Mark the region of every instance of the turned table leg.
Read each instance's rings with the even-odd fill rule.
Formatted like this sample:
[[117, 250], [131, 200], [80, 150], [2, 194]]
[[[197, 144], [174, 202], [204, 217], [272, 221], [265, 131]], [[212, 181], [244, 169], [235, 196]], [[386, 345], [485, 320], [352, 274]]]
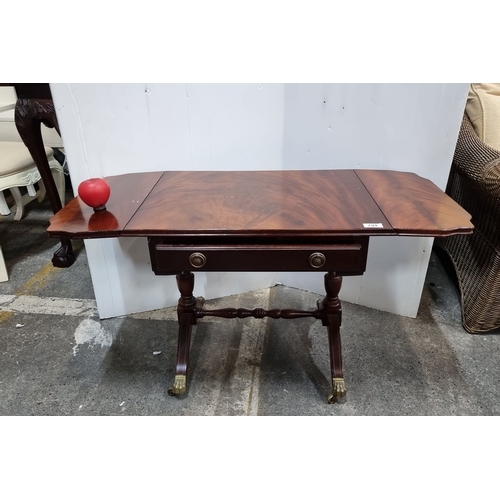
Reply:
[[327, 327], [328, 333], [331, 368], [332, 386], [332, 392], [328, 398], [328, 403], [333, 403], [346, 395], [346, 391], [342, 366], [342, 359], [340, 333], [341, 319], [341, 304], [338, 296], [342, 282], [342, 277], [333, 272], [325, 273], [325, 283], [326, 297], [318, 302], [318, 307], [315, 311], [282, 310], [276, 309], [268, 311], [261, 309], [250, 310], [229, 308], [216, 310], [207, 310], [203, 309], [204, 301], [203, 297], [197, 298], [193, 297], [194, 283], [194, 273], [184, 271], [176, 276], [178, 288], [181, 296], [178, 302], [177, 311], [179, 327], [175, 376], [173, 385], [167, 390], [170, 395], [179, 395], [187, 392], [187, 380], [192, 326], [196, 324], [198, 317], [211, 316], [230, 318], [241, 317], [267, 317], [292, 319], [302, 317], [314, 317], [322, 320], [322, 324]]
[[[50, 201], [54, 214], [63, 208], [50, 168], [45, 151], [41, 131], [41, 124], [55, 128], [60, 135], [57, 119], [54, 106], [52, 99], [27, 98], [23, 97], [17, 99], [15, 110], [15, 121], [16, 127], [24, 143], [27, 147], [40, 173]], [[69, 267], [74, 263], [75, 259], [70, 239], [61, 239], [61, 246], [55, 253], [52, 260], [55, 267]]]
[[342, 277], [337, 275], [333, 272], [328, 272], [325, 276], [325, 284], [326, 296], [321, 304], [322, 320], [322, 324], [327, 327], [328, 333], [330, 357], [332, 382], [332, 392], [328, 398], [328, 403], [333, 403], [339, 399], [345, 397], [346, 393], [342, 364], [341, 340], [340, 336], [341, 316], [342, 313], [340, 301], [338, 297], [342, 282]]
[[194, 284], [194, 273], [184, 271], [176, 276], [177, 284], [181, 296], [178, 302], [177, 311], [179, 326], [176, 368], [174, 382], [167, 392], [171, 395], [179, 395], [185, 393], [187, 389], [187, 377], [189, 361], [190, 347], [192, 326], [196, 324], [196, 315], [197, 299], [193, 296]]

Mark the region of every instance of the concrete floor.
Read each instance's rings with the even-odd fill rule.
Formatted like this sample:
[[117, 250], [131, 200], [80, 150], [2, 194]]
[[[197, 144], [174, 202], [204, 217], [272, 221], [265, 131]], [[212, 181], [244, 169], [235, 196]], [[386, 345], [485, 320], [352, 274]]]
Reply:
[[[177, 326], [174, 308], [100, 321], [98, 317], [84, 247], [77, 242], [77, 261], [70, 269], [53, 268], [50, 259], [59, 244], [45, 234], [50, 212], [48, 203], [39, 204], [35, 201], [28, 205], [25, 219], [14, 223], [12, 216], [0, 218], [0, 240], [9, 274], [9, 282], [0, 283], [0, 415], [338, 415], [500, 415], [500, 338], [499, 331], [483, 335], [470, 335], [461, 326], [459, 296], [455, 285], [436, 255], [432, 255], [418, 317], [411, 319], [344, 302], [342, 331], [344, 367], [348, 396], [342, 404], [328, 405], [325, 400], [330, 391], [328, 345], [325, 329], [315, 320], [228, 320], [205, 318], [194, 328], [188, 394], [173, 399], [166, 392], [173, 378], [176, 348]], [[208, 307], [313, 308], [319, 295], [277, 285], [273, 288], [207, 302]]]

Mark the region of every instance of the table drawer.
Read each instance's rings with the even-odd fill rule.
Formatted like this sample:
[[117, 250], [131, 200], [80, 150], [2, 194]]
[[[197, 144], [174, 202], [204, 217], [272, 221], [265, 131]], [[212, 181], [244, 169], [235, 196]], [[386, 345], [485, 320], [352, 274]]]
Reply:
[[362, 275], [365, 269], [368, 244], [367, 238], [358, 242], [350, 243], [306, 245], [240, 245], [221, 244], [213, 245], [186, 245], [162, 243], [154, 240], [150, 240], [150, 250], [153, 271], [157, 274], [176, 274], [182, 271], [334, 271], [344, 275]]

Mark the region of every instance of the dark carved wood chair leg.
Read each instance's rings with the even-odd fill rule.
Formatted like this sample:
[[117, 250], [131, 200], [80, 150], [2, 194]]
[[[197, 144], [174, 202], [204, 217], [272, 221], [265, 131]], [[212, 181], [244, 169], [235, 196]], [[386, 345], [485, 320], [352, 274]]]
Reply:
[[340, 331], [342, 310], [341, 309], [341, 303], [338, 297], [342, 282], [342, 276], [337, 276], [334, 272], [330, 272], [325, 275], [325, 284], [326, 296], [321, 305], [322, 315], [322, 324], [327, 327], [328, 333], [331, 366], [332, 386], [332, 392], [328, 398], [328, 403], [333, 403], [346, 396], [346, 391], [342, 365], [342, 357]]
[[187, 377], [189, 361], [190, 347], [192, 326], [196, 324], [196, 315], [197, 299], [193, 296], [194, 284], [194, 274], [190, 272], [182, 272], [176, 276], [178, 288], [181, 296], [178, 302], [177, 310], [179, 326], [176, 368], [174, 382], [167, 392], [171, 395], [179, 395], [185, 393], [187, 389]]
[[[49, 99], [19, 98], [16, 103], [15, 114], [15, 121], [16, 127], [24, 143], [27, 147], [39, 171], [45, 186], [54, 214], [62, 209], [62, 204], [51, 172], [45, 152], [41, 131], [41, 125], [42, 123], [51, 128], [55, 128], [60, 135], [60, 133], [53, 101]], [[75, 257], [70, 239], [61, 239], [62, 246], [55, 252], [52, 261], [55, 267], [69, 267], [75, 262]]]

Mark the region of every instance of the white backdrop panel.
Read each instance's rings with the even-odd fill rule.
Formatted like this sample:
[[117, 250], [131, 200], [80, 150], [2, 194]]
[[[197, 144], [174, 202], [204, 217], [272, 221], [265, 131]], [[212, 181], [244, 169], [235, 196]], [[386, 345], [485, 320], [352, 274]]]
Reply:
[[[414, 171], [444, 188], [466, 99], [468, 84], [112, 84], [51, 84], [52, 90], [74, 187], [86, 178], [132, 172], [164, 170], [267, 170], [272, 169], [381, 168]], [[99, 313], [102, 318], [159, 308], [177, 303], [177, 291], [174, 277], [155, 277], [149, 266], [149, 258], [145, 239], [89, 240], [86, 246]], [[413, 317], [417, 312], [432, 240], [420, 238], [372, 238], [367, 272], [364, 277], [345, 278], [342, 299]], [[197, 273], [195, 293], [210, 298], [266, 287], [278, 282], [323, 293], [322, 276], [312, 273]]]

